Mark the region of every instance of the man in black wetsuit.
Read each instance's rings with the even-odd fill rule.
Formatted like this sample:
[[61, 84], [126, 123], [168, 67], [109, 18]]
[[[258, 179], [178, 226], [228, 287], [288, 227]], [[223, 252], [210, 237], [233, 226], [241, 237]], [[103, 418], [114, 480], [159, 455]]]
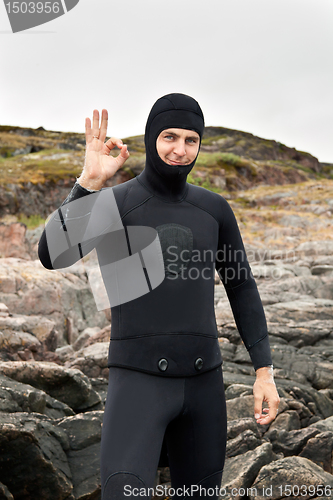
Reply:
[[[107, 127], [107, 112], [103, 109], [100, 127], [98, 110], [93, 111], [93, 124], [86, 118], [86, 159], [84, 169], [69, 196], [48, 223], [39, 243], [39, 257], [44, 266], [50, 269], [68, 266], [96, 247], [104, 283], [109, 295], [112, 314], [111, 337], [108, 365], [110, 369], [108, 392], [102, 430], [101, 467], [102, 499], [150, 498], [163, 442], [167, 449], [174, 499], [207, 497], [217, 499], [224, 465], [226, 438], [226, 410], [220, 352], [214, 310], [214, 276], [216, 268], [225, 287], [240, 335], [250, 355], [256, 374], [254, 389], [254, 415], [259, 424], [269, 424], [276, 416], [279, 400], [273, 378], [272, 364], [265, 317], [258, 291], [249, 266], [235, 217], [227, 201], [220, 195], [187, 183], [186, 179], [197, 158], [204, 128], [204, 118], [198, 102], [184, 94], [169, 94], [156, 101], [149, 115], [145, 131], [146, 161], [145, 169], [139, 176], [118, 186], [102, 189], [104, 184], [125, 162], [129, 155], [127, 148], [119, 139], [112, 138], [105, 142]], [[151, 255], [135, 243], [131, 232], [137, 225], [155, 229], [158, 235], [159, 256], [164, 268], [162, 280], [152, 271]], [[122, 291], [121, 275], [114, 275], [115, 261], [125, 262], [123, 269], [127, 271], [136, 255], [142, 274], [128, 274], [132, 289], [142, 279], [144, 286], [131, 298]], [[121, 150], [117, 158], [108, 155], [116, 145]], [[119, 293], [115, 301], [112, 294], [116, 287]], [[269, 408], [262, 410], [263, 401], [268, 402]], [[115, 220], [114, 211], [120, 216]]]

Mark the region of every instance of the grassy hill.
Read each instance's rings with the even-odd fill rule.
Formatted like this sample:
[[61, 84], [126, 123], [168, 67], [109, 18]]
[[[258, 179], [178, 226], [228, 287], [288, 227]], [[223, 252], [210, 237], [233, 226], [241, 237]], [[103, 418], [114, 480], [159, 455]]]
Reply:
[[[248, 240], [253, 242], [264, 241], [278, 245], [292, 244], [296, 233], [298, 239], [314, 239], [316, 232], [318, 237], [331, 238], [332, 230], [324, 234], [322, 226], [315, 221], [324, 212], [329, 219], [333, 210], [333, 164], [322, 164], [309, 153], [298, 151], [273, 140], [262, 139], [251, 134], [221, 127], [206, 127], [198, 160], [188, 179], [192, 183], [219, 193], [228, 199]], [[0, 126], [0, 220], [4, 223], [19, 220], [32, 227], [42, 222], [65, 198], [82, 170], [85, 151], [85, 134], [51, 131], [11, 126]], [[139, 174], [145, 166], [145, 152], [143, 135], [123, 139], [128, 145], [131, 156], [125, 165], [107, 185], [113, 185], [123, 182]], [[330, 227], [329, 221], [324, 228]], [[281, 233], [281, 221], [284, 228]], [[279, 236], [275, 233], [279, 227]], [[119, 154], [116, 149], [112, 154]], [[301, 224], [297, 218], [303, 219]], [[292, 215], [294, 219], [287, 220]]]

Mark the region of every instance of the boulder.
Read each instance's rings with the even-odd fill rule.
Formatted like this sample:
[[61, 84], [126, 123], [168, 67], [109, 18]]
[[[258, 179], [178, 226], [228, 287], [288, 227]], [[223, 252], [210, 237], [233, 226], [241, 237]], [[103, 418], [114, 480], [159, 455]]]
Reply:
[[108, 378], [109, 374], [109, 370], [107, 367], [110, 342], [99, 342], [87, 346], [76, 352], [74, 356], [65, 362], [65, 367], [74, 368], [79, 370], [89, 377], [94, 378], [103, 377]]
[[100, 499], [101, 490], [100, 471], [100, 445], [103, 417], [104, 411], [91, 411], [84, 414], [80, 414], [70, 417], [62, 419], [56, 426], [66, 433], [69, 441], [69, 447], [66, 452], [69, 464], [72, 474], [72, 480], [74, 488], [74, 495], [76, 500], [96, 500]]
[[13, 496], [8, 489], [7, 486], [2, 483], [0, 483], [0, 500], [14, 500], [14, 498]]
[[307, 428], [295, 430], [288, 431], [284, 429], [274, 428], [275, 429], [270, 428], [268, 432], [265, 433], [265, 438], [269, 438], [273, 445], [273, 451], [277, 453], [283, 452], [284, 456], [298, 455], [306, 444], [308, 440], [312, 438], [320, 432], [316, 428], [307, 427]]
[[30, 385], [18, 382], [0, 373], [0, 412], [34, 412], [44, 414], [51, 418], [60, 418], [74, 414], [74, 411], [67, 405], [53, 398], [44, 392]]
[[272, 450], [272, 445], [268, 442], [267, 442], [241, 455], [226, 459], [223, 474], [221, 487], [223, 492], [222, 498], [234, 499], [239, 500], [249, 494], [247, 490], [252, 484], [261, 468], [275, 459], [275, 455]]
[[13, 257], [29, 260], [31, 259], [29, 252], [29, 248], [26, 241], [25, 236], [27, 227], [21, 223], [14, 222], [9, 224], [0, 223], [0, 258]]
[[251, 487], [256, 489], [248, 496], [252, 500], [268, 500], [266, 499], [277, 500], [288, 496], [291, 498], [301, 498], [307, 500], [316, 496], [321, 497], [324, 495], [331, 498], [332, 487], [333, 483], [333, 476], [311, 461], [303, 457], [292, 456], [280, 459], [263, 466]]
[[66, 455], [63, 448], [68, 446], [67, 437], [64, 431], [53, 426], [49, 418], [42, 414], [14, 413], [1, 413], [0, 418], [0, 481], [6, 485], [14, 497], [24, 500], [29, 500], [33, 498], [46, 498], [50, 500], [74, 500], [72, 493], [73, 488], [71, 480], [72, 476]]
[[305, 446], [299, 455], [303, 457], [308, 458], [321, 467], [327, 472], [332, 473], [332, 462], [333, 440], [333, 432], [327, 431], [316, 434], [313, 438], [311, 438], [308, 440]]
[[[0, 259], [0, 301], [6, 304], [10, 311], [26, 316], [42, 316], [53, 323], [55, 328], [59, 333], [58, 344], [59, 346], [75, 342], [80, 332], [88, 327], [103, 327], [109, 324], [104, 311], [98, 311], [85, 273], [79, 271], [75, 273], [45, 269], [39, 261], [28, 261], [17, 258]], [[48, 326], [43, 323], [41, 330], [36, 326], [39, 335], [44, 336]]]
[[66, 368], [50, 362], [40, 362], [32, 361], [30, 362], [0, 362], [0, 372], [17, 381], [29, 384], [48, 393], [52, 397], [66, 404], [76, 411], [84, 410], [101, 405], [101, 400], [99, 395], [94, 391], [88, 378], [79, 370]]

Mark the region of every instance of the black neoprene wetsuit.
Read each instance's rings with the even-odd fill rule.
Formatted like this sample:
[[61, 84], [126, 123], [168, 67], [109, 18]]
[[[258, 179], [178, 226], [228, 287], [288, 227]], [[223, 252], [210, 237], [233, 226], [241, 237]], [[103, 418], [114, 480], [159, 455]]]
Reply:
[[[161, 284], [142, 296], [112, 308], [111, 336], [108, 365], [110, 369], [109, 388], [104, 418], [102, 438], [101, 468], [103, 500], [129, 498], [124, 492], [125, 485], [152, 487], [164, 437], [166, 442], [173, 487], [196, 485], [220, 486], [224, 461], [226, 434], [226, 417], [220, 353], [214, 307], [214, 276], [216, 268], [225, 287], [239, 332], [248, 351], [255, 369], [272, 364], [265, 317], [258, 290], [250, 269], [237, 223], [231, 207], [222, 196], [186, 182], [186, 178], [194, 163], [187, 168], [169, 166], [159, 158], [156, 151], [156, 140], [161, 130], [172, 127], [196, 130], [202, 137], [203, 117], [196, 101], [181, 94], [172, 94], [160, 99], [154, 106], [148, 119], [145, 136], [147, 158], [145, 170], [137, 177], [120, 185], [102, 190], [105, 197], [112, 189], [124, 227], [147, 226], [156, 229], [161, 245], [166, 276]], [[66, 231], [66, 217], [70, 218], [70, 210], [66, 212], [66, 204], [91, 194], [77, 183], [60, 209], [59, 217], [50, 221], [54, 232]], [[44, 267], [54, 269], [49, 253], [45, 230], [39, 243], [39, 255]], [[108, 258], [108, 241], [107, 237], [96, 239], [95, 245], [101, 266]], [[69, 249], [67, 262], [69, 266], [90, 248]], [[184, 498], [176, 493], [173, 498]]]

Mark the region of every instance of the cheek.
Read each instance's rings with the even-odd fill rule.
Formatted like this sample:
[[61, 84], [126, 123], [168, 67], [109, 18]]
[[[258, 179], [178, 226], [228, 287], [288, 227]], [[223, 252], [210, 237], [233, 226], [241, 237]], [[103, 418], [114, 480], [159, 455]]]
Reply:
[[156, 143], [156, 147], [158, 155], [162, 158], [163, 157], [167, 154], [170, 148], [169, 149], [168, 145], [161, 141], [160, 141]]

